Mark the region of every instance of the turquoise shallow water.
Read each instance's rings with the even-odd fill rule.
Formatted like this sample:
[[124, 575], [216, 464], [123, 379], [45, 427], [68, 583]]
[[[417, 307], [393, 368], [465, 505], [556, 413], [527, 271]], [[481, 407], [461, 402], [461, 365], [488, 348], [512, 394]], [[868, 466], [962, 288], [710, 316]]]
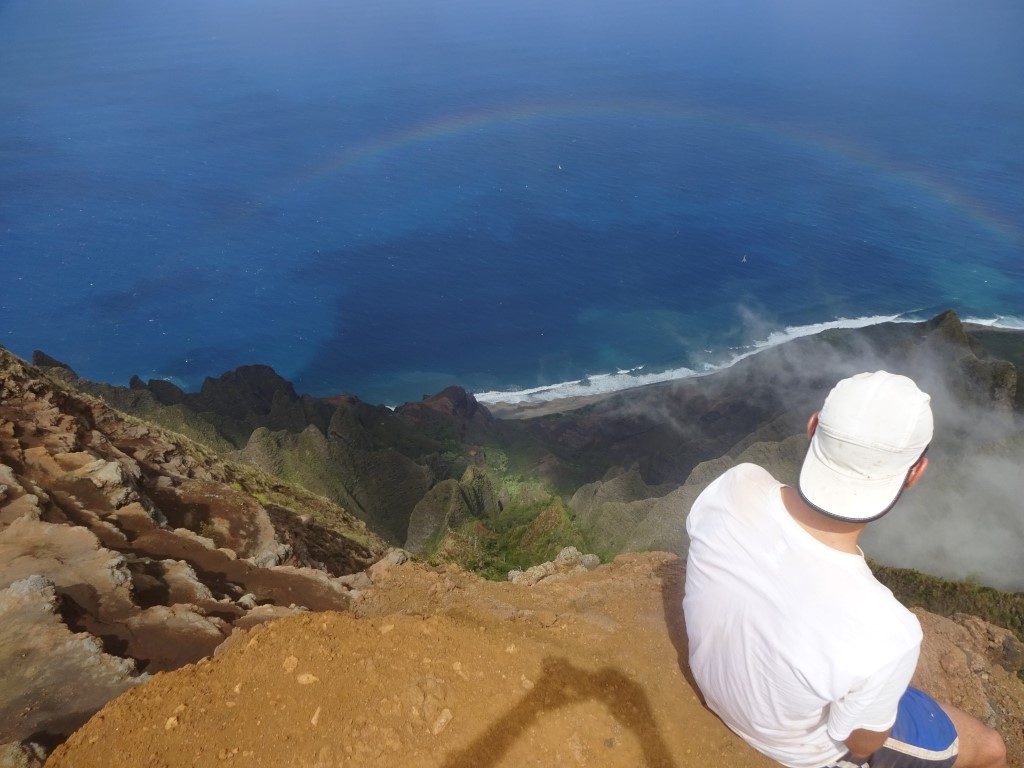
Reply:
[[[1016, 324], [1024, 313], [1024, 12], [1018, 4], [867, 3], [843, 12], [809, 3], [532, 2], [354, 3], [194, 0], [163, 8], [133, 2], [0, 2], [0, 253], [5, 289], [0, 297], [0, 342], [22, 355], [41, 347], [93, 378], [123, 382], [134, 372], [196, 386], [204, 377], [247, 362], [267, 362], [314, 394], [351, 390], [371, 400], [397, 403], [457, 382], [479, 391], [501, 392], [581, 380], [616, 387], [660, 371], [705, 370], [790, 327], [956, 307], [966, 314]], [[642, 366], [633, 376], [600, 377]]]

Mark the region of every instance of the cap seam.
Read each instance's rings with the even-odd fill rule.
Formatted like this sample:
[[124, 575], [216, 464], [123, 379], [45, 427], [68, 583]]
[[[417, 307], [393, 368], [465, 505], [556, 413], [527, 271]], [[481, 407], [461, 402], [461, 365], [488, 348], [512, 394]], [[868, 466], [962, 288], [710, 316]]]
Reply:
[[903, 453], [911, 450], [917, 447], [916, 445], [909, 445], [901, 447], [883, 443], [862, 440], [844, 432], [839, 432], [822, 424], [818, 426], [829, 436], [839, 441], [871, 449], [884, 451], [890, 453]]
[[822, 462], [817, 462], [822, 466], [829, 471], [842, 478], [867, 486], [875, 486], [886, 485], [898, 478], [903, 480], [912, 463], [905, 469], [899, 472], [879, 478], [868, 478], [863, 475], [850, 474]]

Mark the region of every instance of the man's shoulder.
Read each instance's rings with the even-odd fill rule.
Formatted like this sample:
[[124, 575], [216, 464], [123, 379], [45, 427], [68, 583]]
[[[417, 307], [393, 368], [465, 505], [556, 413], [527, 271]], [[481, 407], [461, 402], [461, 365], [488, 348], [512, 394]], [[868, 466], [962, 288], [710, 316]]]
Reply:
[[754, 464], [744, 463], [730, 468], [720, 475], [701, 492], [693, 504], [690, 515], [691, 519], [701, 517], [703, 511], [714, 509], [725, 509], [737, 511], [759, 507], [780, 484], [764, 469]]
[[712, 485], [718, 485], [723, 488], [731, 488], [739, 490], [769, 490], [781, 485], [767, 470], [753, 463], [741, 463], [727, 470], [718, 477]]
[[779, 484], [777, 480], [764, 468], [756, 464], [747, 462], [739, 464], [728, 470], [726, 474], [731, 473], [739, 480], [747, 482], [754, 482], [773, 485]]

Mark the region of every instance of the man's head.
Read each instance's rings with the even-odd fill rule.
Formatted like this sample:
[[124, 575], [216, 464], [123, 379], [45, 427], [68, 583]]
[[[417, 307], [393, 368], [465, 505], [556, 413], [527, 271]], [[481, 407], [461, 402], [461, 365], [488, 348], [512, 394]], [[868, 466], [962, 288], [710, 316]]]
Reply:
[[924, 453], [932, 438], [933, 422], [929, 395], [921, 391], [911, 379], [883, 371], [859, 374], [841, 381], [830, 392], [821, 411], [811, 417], [808, 427], [810, 445], [801, 470], [798, 487], [802, 499], [816, 510], [833, 518], [854, 523], [864, 523], [881, 517], [896, 503], [903, 489], [916, 483], [928, 465]]

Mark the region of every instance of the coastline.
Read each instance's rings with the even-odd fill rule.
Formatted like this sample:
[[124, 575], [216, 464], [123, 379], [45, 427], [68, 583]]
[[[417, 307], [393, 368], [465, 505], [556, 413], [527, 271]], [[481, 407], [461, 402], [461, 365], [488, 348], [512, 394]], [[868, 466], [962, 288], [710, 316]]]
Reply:
[[[915, 323], [927, 318], [915, 317], [916, 313], [909, 312], [895, 315], [876, 315], [857, 318], [839, 318], [826, 322], [788, 327], [780, 331], [774, 331], [765, 339], [754, 343], [725, 362], [702, 371], [685, 368], [670, 369], [660, 373], [636, 375], [635, 370], [593, 375], [577, 381], [563, 382], [529, 389], [475, 393], [475, 397], [496, 417], [501, 419], [524, 420], [568, 412], [601, 402], [623, 392], [647, 388], [674, 381], [707, 376], [729, 368], [741, 361], [768, 349], [799, 339], [835, 329], [854, 329], [889, 323]], [[968, 317], [961, 320], [968, 331], [1013, 335], [1024, 334], [1024, 320], [1014, 317], [997, 316], [993, 318]], [[596, 380], [601, 390], [590, 393], [586, 391]]]

